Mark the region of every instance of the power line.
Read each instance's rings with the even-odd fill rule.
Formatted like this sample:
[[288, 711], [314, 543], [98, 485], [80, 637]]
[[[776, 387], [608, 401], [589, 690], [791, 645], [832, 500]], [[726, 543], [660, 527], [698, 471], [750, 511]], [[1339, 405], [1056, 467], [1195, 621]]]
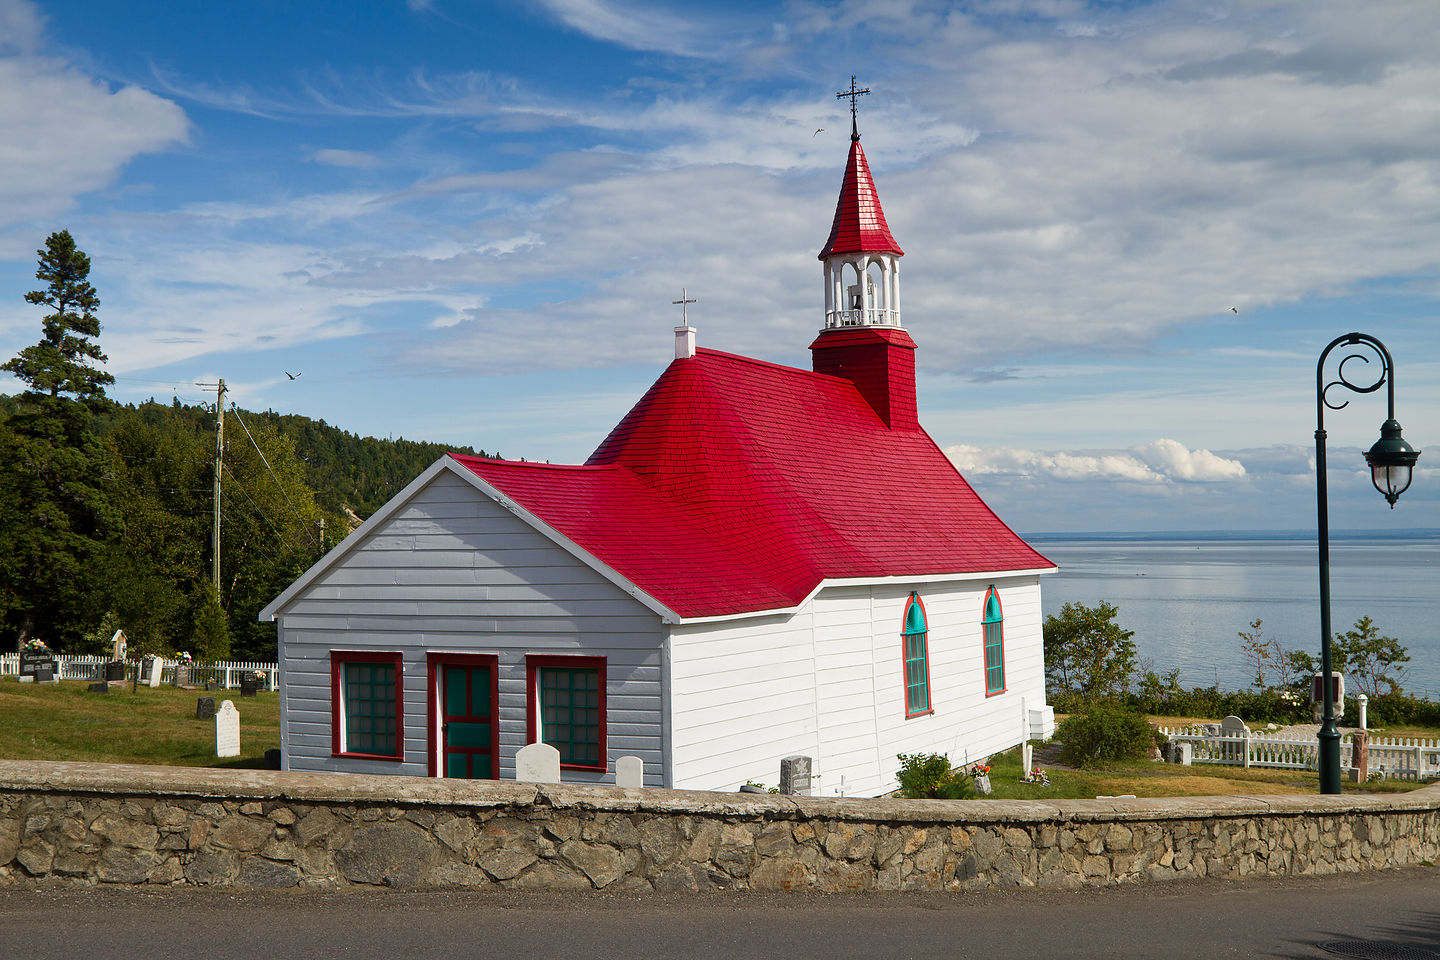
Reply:
[[[271, 476], [285, 501], [301, 525], [301, 529], [307, 529], [306, 522], [290, 499], [284, 485], [279, 481], [267, 459], [255, 441], [237, 408], [232, 402], [231, 412], [241, 424], [242, 428]], [[312, 546], [318, 547], [314, 537], [309, 537]]]

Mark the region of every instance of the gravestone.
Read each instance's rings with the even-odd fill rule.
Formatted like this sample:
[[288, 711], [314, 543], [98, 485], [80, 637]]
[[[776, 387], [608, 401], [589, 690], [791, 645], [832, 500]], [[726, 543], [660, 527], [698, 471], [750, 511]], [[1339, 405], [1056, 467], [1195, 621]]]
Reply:
[[616, 760], [615, 773], [616, 787], [636, 789], [644, 787], [643, 779], [644, 765], [642, 758], [633, 756], [622, 756]]
[[245, 673], [240, 680], [240, 688], [242, 697], [248, 697], [252, 698], [256, 696], [260, 686], [260, 681], [253, 673]]
[[105, 681], [124, 682], [126, 671], [126, 664], [122, 661], [113, 661], [105, 664]]
[[215, 698], [211, 697], [197, 697], [196, 718], [201, 720], [213, 718], [216, 714], [216, 707]]
[[36, 682], [49, 682], [53, 679], [55, 672], [55, 663], [53, 655], [49, 650], [22, 650], [19, 656], [19, 674], [21, 678], [29, 677]]
[[163, 671], [163, 662], [160, 658], [152, 656], [146, 660], [149, 666], [149, 671], [147, 675], [148, 685], [152, 688], [158, 688], [160, 684], [161, 678]]
[[270, 770], [278, 770], [282, 769], [282, 751], [278, 748], [272, 748], [265, 751], [265, 769]]
[[215, 753], [217, 757], [238, 757], [240, 753], [240, 738], [239, 713], [231, 700], [224, 700], [214, 715], [215, 729]]
[[810, 796], [812, 789], [812, 758], [797, 755], [781, 759], [779, 782], [779, 793], [786, 795]]
[[99, 693], [109, 693], [109, 681], [92, 682], [89, 686], [89, 691]]
[[190, 685], [190, 680], [191, 668], [189, 664], [182, 662], [177, 662], [174, 671], [174, 675], [173, 682], [175, 687], [186, 687]]
[[559, 751], [551, 745], [542, 742], [530, 743], [516, 752], [516, 781], [543, 783], [560, 783], [560, 760]]

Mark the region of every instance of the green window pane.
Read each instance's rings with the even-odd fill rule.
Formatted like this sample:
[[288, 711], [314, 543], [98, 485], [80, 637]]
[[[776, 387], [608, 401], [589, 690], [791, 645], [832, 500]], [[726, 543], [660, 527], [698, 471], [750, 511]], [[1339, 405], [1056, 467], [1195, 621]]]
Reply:
[[467, 691], [467, 670], [447, 665], [445, 669], [444, 686], [444, 714], [451, 716], [463, 716], [468, 715]]
[[569, 668], [543, 667], [538, 669], [541, 709], [542, 740], [560, 751], [562, 764], [598, 766], [601, 750], [599, 723], [600, 709], [599, 671], [593, 668]]
[[346, 718], [346, 751], [397, 756], [396, 666], [392, 663], [349, 662], [343, 665], [344, 695]]
[[470, 670], [471, 688], [471, 716], [478, 717], [487, 717], [491, 715], [491, 707], [490, 700], [491, 692], [490, 673], [488, 669]]
[[469, 778], [469, 755], [458, 753], [453, 753], [448, 755], [446, 762], [446, 776], [452, 778]]

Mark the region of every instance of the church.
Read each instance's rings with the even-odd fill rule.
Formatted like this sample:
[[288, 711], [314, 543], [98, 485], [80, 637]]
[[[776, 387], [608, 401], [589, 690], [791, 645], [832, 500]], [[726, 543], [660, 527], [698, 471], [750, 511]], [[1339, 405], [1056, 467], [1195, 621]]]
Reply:
[[810, 371], [700, 347], [688, 322], [675, 330], [674, 360], [582, 466], [444, 455], [267, 606], [260, 616], [278, 624], [282, 758], [285, 769], [492, 779], [514, 777], [516, 750], [540, 740], [558, 748], [564, 782], [613, 783], [616, 758], [640, 757], [646, 786], [731, 791], [748, 782], [775, 784], [783, 757], [812, 757], [815, 796], [874, 796], [895, 788], [899, 754], [945, 753], [958, 766], [1054, 731], [1045, 698], [1040, 577], [1056, 568], [990, 511], [918, 422], [914, 342], [901, 323], [899, 262], [904, 253], [890, 231], [854, 125], [848, 159], [830, 233], [819, 254], [825, 281]]

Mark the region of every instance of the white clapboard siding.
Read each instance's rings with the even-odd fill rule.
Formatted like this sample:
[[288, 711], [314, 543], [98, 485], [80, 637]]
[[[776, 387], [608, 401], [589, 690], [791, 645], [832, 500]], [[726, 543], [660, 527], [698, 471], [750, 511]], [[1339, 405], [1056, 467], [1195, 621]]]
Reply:
[[[663, 786], [661, 649], [665, 631], [658, 618], [637, 601], [456, 476], [442, 471], [389, 519], [366, 536], [285, 606], [279, 617], [286, 762], [288, 769], [426, 775], [430, 759], [426, 652], [491, 654], [498, 657], [500, 777], [514, 777], [514, 754], [526, 741], [526, 654], [579, 654], [607, 657], [607, 760], [634, 754], [645, 762], [647, 785]], [[404, 762], [334, 757], [331, 751], [330, 663], [332, 650], [383, 650], [403, 655]], [[613, 783], [613, 775], [565, 770], [565, 781]]]
[[[774, 785], [782, 758], [796, 754], [812, 756], [818, 775], [816, 794], [876, 795], [895, 788], [899, 753], [945, 753], [955, 763], [978, 760], [1019, 743], [1025, 709], [1045, 705], [1038, 575], [978, 581], [842, 586], [823, 589], [794, 617], [674, 626], [671, 649], [674, 786], [686, 788], [734, 790], [748, 779]], [[919, 590], [928, 616], [932, 714], [906, 720], [901, 630], [905, 604], [912, 590]], [[986, 697], [982, 621], [985, 593], [992, 584], [999, 590], [1004, 613], [1006, 692]]]

